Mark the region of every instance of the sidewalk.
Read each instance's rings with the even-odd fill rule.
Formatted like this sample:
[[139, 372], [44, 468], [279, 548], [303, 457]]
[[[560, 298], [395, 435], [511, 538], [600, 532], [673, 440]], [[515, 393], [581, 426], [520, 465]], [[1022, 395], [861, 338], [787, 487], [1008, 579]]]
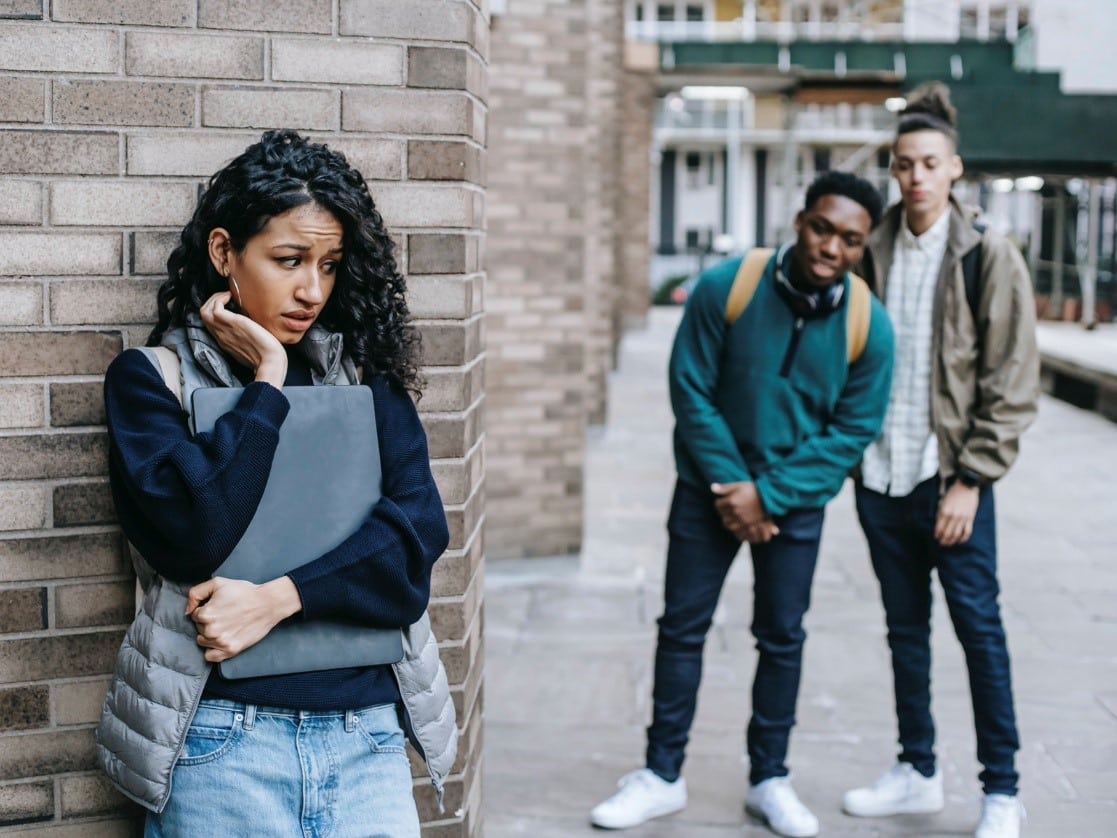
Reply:
[[[617, 777], [642, 764], [665, 545], [663, 525], [674, 476], [664, 369], [678, 310], [652, 310], [648, 328], [627, 337], [611, 383], [609, 423], [590, 440], [587, 464], [587, 535], [582, 556], [490, 563], [486, 569], [485, 836], [547, 838], [605, 835], [588, 826], [588, 809], [613, 790]], [[998, 489], [1003, 595], [1022, 736], [1022, 799], [1028, 807], [1027, 838], [1117, 835], [1117, 514], [1117, 425], [1095, 415], [1046, 398], [1017, 467]], [[935, 711], [940, 733], [938, 751], [946, 782], [948, 807], [942, 814], [866, 821], [843, 816], [838, 808], [843, 789], [870, 780], [893, 761], [896, 751], [889, 668], [877, 591], [847, 489], [829, 509], [810, 615], [799, 709], [789, 762], [799, 794], [820, 818], [824, 836], [971, 836], [981, 805], [964, 663], [940, 598], [935, 609]], [[699, 709], [684, 771], [691, 793], [686, 811], [626, 832], [631, 837], [705, 838], [771, 835], [742, 811], [747, 772], [741, 756], [755, 656], [750, 635], [750, 566], [741, 560], [731, 572], [707, 646]]]

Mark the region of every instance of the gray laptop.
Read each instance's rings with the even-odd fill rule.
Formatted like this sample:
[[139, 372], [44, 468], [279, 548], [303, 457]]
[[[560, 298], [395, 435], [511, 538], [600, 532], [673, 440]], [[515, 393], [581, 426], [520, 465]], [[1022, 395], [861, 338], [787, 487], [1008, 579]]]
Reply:
[[[272, 580], [330, 551], [360, 527], [380, 497], [381, 470], [372, 391], [366, 386], [287, 386], [283, 391], [290, 403], [264, 494], [249, 528], [215, 575], [261, 583]], [[330, 621], [300, 621], [296, 619], [276, 626], [262, 641], [219, 665], [221, 676], [235, 679], [398, 662], [403, 655], [401, 631]], [[192, 395], [192, 420], [195, 433], [211, 431], [218, 418], [235, 408], [243, 392], [242, 388], [198, 388]]]

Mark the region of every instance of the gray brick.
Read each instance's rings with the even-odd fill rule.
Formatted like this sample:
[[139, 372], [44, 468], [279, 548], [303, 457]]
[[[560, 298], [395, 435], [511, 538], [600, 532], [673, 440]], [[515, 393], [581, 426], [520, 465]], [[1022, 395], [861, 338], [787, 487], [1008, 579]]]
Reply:
[[467, 88], [469, 55], [464, 48], [428, 47], [411, 46], [408, 50], [408, 69], [407, 86], [417, 88], [438, 88], [463, 90]]
[[133, 581], [58, 586], [55, 590], [55, 625], [60, 628], [70, 628], [117, 625], [126, 625], [131, 622], [135, 614], [135, 585]]
[[86, 680], [53, 683], [51, 687], [53, 698], [53, 712], [55, 723], [61, 726], [88, 724], [98, 721], [109, 683], [109, 678], [95, 678]]
[[84, 175], [115, 174], [119, 172], [119, 146], [116, 134], [104, 133], [0, 130], [0, 174], [80, 174]]
[[45, 82], [38, 78], [22, 78], [6, 77], [0, 79], [0, 121], [16, 123], [42, 123], [45, 112]]
[[12, 436], [0, 437], [0, 480], [24, 480], [95, 476], [104, 475], [107, 465], [108, 449], [106, 433], [99, 432], [69, 432], [57, 434]]
[[344, 91], [342, 121], [343, 130], [387, 132], [409, 134], [453, 134], [471, 136], [474, 126], [474, 106], [466, 95], [458, 93], [434, 93], [414, 91], [360, 89]]
[[459, 180], [477, 183], [483, 182], [482, 163], [482, 152], [478, 147], [459, 142], [437, 141], [409, 141], [408, 146], [408, 178], [414, 180]]
[[14, 24], [0, 24], [0, 70], [87, 73], [114, 73], [119, 71], [119, 48], [117, 31], [87, 28], [80, 29], [33, 26]]
[[9, 531], [39, 529], [45, 525], [47, 508], [45, 491], [41, 486], [30, 484], [10, 484], [6, 486], [0, 485], [0, 531]]
[[390, 229], [412, 227], [471, 227], [480, 222], [481, 212], [481, 193], [457, 187], [443, 186], [416, 186], [408, 184], [379, 184], [374, 190], [375, 202]]
[[129, 251], [129, 271], [135, 275], [157, 275], [165, 279], [167, 271], [166, 264], [169, 256], [180, 240], [180, 233], [176, 231], [153, 232], [143, 231], [132, 234]]
[[7, 784], [0, 787], [0, 828], [6, 825], [28, 823], [52, 819], [54, 812], [53, 782], [41, 782]]
[[196, 202], [196, 187], [187, 183], [157, 183], [138, 181], [57, 181], [50, 185], [51, 200], [50, 209], [51, 223], [61, 225], [117, 226], [161, 226], [184, 225], [192, 215]]
[[36, 383], [0, 383], [0, 429], [41, 427], [43, 423], [44, 391], [43, 385]]
[[41, 325], [43, 321], [42, 303], [43, 299], [43, 289], [40, 283], [0, 283], [0, 325], [11, 326], [20, 326]]
[[31, 828], [27, 830], [10, 830], [3, 833], [5, 838], [133, 838], [142, 832], [142, 816], [138, 817], [134, 814], [114, 820], [79, 821], [75, 823], [64, 823]]
[[[1, 267], [9, 275], [58, 275], [119, 274], [121, 270], [121, 237], [117, 234], [27, 233], [0, 233], [0, 253], [5, 254]], [[4, 350], [0, 346], [0, 357]]]
[[16, 225], [27, 224], [42, 224], [42, 186], [38, 181], [10, 180], [0, 181], [0, 224]]
[[223, 0], [198, 0], [198, 24], [201, 28], [318, 33], [326, 34], [332, 31], [332, 0], [240, 0], [234, 3]]
[[466, 271], [466, 251], [467, 245], [465, 236], [446, 234], [412, 234], [408, 239], [409, 268], [411, 273], [424, 274], [461, 273]]
[[[11, 778], [36, 777], [57, 773], [91, 770], [97, 767], [94, 754], [92, 729], [23, 734], [6, 737], [5, 746], [0, 749], [0, 776]], [[46, 641], [8, 641], [1, 646], [8, 647]], [[0, 651], [0, 660], [5, 656], [4, 651]]]
[[52, 16], [55, 21], [68, 22], [183, 27], [193, 26], [195, 19], [195, 4], [194, 0], [109, 0], [52, 0]]
[[84, 817], [107, 814], [125, 809], [132, 804], [116, 790], [105, 776], [99, 773], [64, 777], [59, 782], [63, 818]]
[[63, 427], [93, 425], [102, 425], [106, 422], [101, 382], [96, 382], [52, 383], [49, 387], [50, 423], [51, 427]]
[[[127, 170], [130, 175], [185, 176], [210, 176], [240, 154], [259, 137], [255, 134], [160, 133], [132, 135], [127, 139]], [[163, 256], [158, 272], [164, 273], [169, 248]], [[164, 237], [168, 234], [148, 234]]]
[[365, 85], [399, 85], [403, 83], [403, 47], [345, 39], [317, 40], [276, 39], [272, 40], [272, 78], [277, 80]]
[[31, 632], [47, 629], [46, 587], [0, 589], [0, 633]]
[[69, 81], [59, 80], [53, 84], [53, 118], [59, 124], [123, 125], [174, 127], [184, 127], [193, 125], [195, 109], [195, 89], [193, 85], [149, 82], [90, 81]]
[[24, 730], [44, 727], [49, 724], [50, 716], [49, 689], [43, 685], [33, 685], [0, 690], [0, 731]]
[[65, 484], [56, 486], [53, 492], [53, 520], [56, 528], [114, 523], [116, 518], [110, 489], [107, 482]]
[[0, 376], [99, 375], [103, 374], [109, 363], [121, 351], [122, 345], [119, 332], [8, 332], [0, 343]]
[[101, 575], [123, 574], [130, 565], [125, 556], [122, 537], [119, 532], [77, 534], [75, 535], [49, 535], [32, 538], [0, 539], [0, 577], [11, 582], [60, 579]]
[[474, 36], [474, 13], [469, 3], [464, 0], [427, 0], [402, 4], [394, 0], [340, 0], [340, 34], [348, 35], [401, 38], [412, 41], [422, 40], [454, 41], [470, 44]]
[[156, 293], [161, 283], [161, 279], [118, 279], [114, 280], [67, 280], [50, 284], [50, 302], [51, 322], [55, 325], [112, 325], [128, 323], [153, 323], [157, 316]]
[[425, 363], [435, 366], [449, 366], [467, 363], [479, 354], [481, 338], [480, 317], [475, 317], [469, 320], [446, 322], [424, 323], [420, 324], [423, 343], [423, 358]]
[[314, 136], [315, 141], [324, 142], [332, 149], [342, 153], [350, 164], [359, 171], [368, 181], [381, 180], [399, 180], [402, 175], [403, 142], [398, 140], [365, 139], [348, 136], [335, 137], [327, 136]]
[[176, 33], [130, 32], [126, 34], [125, 57], [126, 72], [131, 75], [179, 77], [193, 79], [264, 79], [264, 39], [260, 37], [204, 35], [184, 35]]
[[238, 127], [267, 128], [286, 127], [316, 130], [335, 129], [337, 121], [337, 104], [335, 91], [280, 88], [243, 88], [205, 88], [202, 94], [202, 123], [209, 127]]
[[0, 19], [40, 20], [43, 16], [43, 6], [41, 0], [0, 0]]

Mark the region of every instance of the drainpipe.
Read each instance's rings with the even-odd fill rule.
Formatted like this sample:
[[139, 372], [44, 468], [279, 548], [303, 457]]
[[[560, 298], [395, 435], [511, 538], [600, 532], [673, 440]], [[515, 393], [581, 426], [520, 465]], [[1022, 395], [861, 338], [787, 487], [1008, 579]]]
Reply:
[[1101, 181], [1091, 179], [1088, 185], [1088, 227], [1086, 264], [1080, 274], [1080, 279], [1082, 310], [1082, 325], [1088, 330], [1095, 329], [1096, 293], [1100, 215]]

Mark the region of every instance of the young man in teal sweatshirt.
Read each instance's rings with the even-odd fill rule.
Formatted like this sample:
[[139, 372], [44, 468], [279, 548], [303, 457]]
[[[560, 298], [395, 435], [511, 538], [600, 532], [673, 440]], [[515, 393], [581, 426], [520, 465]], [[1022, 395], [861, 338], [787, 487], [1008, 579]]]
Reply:
[[[743, 258], [730, 259], [706, 271], [696, 284], [675, 339], [669, 373], [678, 479], [668, 521], [669, 545], [665, 578], [665, 608], [659, 623], [653, 694], [653, 721], [647, 732], [646, 767], [623, 777], [620, 790], [593, 810], [590, 820], [602, 828], [626, 828], [685, 807], [686, 785], [680, 774], [700, 681], [703, 644], [727, 573], [743, 542], [749, 542], [754, 574], [753, 631], [759, 652], [747, 738], [751, 778], [745, 806], [780, 835], [809, 837], [818, 834], [818, 819], [801, 803], [790, 785], [785, 761], [798, 693], [804, 632], [802, 626], [818, 552], [824, 508], [880, 430], [888, 402], [893, 354], [892, 332], [886, 310], [870, 295], [855, 292], [848, 268], [860, 262], [870, 231], [882, 212], [882, 200], [873, 185], [848, 173], [828, 172], [813, 181], [795, 221], [796, 241], [780, 247], [767, 263], [750, 299], [737, 316], [728, 305]], [[867, 333], [850, 341], [857, 305], [868, 305]]]

